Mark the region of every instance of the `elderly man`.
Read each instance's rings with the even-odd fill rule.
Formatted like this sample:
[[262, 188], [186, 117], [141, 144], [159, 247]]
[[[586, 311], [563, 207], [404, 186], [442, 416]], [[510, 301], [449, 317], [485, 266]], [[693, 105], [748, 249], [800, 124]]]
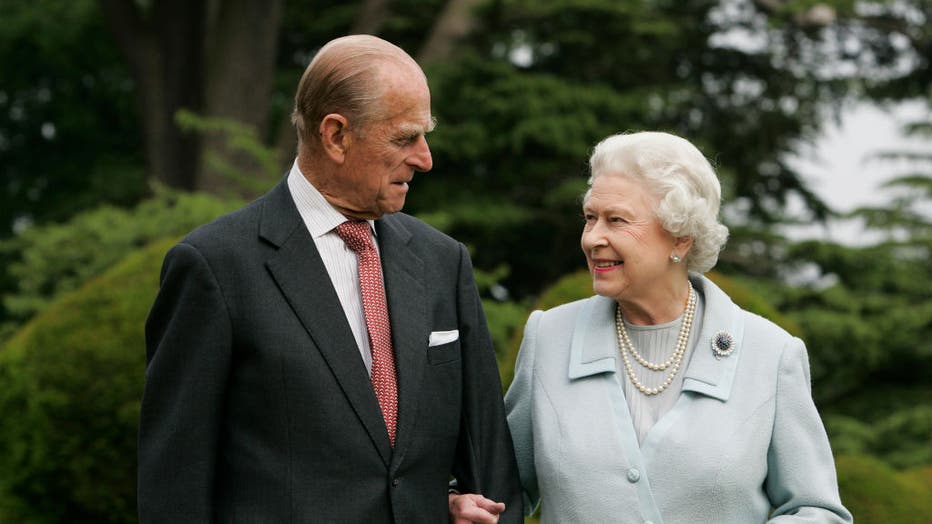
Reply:
[[510, 435], [505, 421], [496, 364], [465, 246], [401, 212], [414, 171], [429, 172], [433, 162], [425, 137], [433, 126], [427, 82], [419, 66], [400, 48], [372, 36], [352, 36], [331, 41], [319, 51], [299, 82], [293, 119], [299, 136], [298, 157], [286, 178], [261, 199], [192, 232], [165, 256], [160, 290], [146, 323], [147, 378], [142, 407], [139, 442], [139, 513], [141, 522], [257, 522], [436, 523], [448, 520], [448, 481], [454, 478], [461, 493], [482, 493], [497, 502], [465, 497], [502, 521], [521, 522], [521, 496]]

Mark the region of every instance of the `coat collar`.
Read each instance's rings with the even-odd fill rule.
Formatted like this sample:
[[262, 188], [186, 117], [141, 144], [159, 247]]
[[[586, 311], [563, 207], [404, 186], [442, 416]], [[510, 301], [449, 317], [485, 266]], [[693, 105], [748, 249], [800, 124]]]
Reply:
[[[689, 362], [684, 372], [683, 391], [692, 391], [725, 401], [729, 398], [737, 365], [742, 353], [744, 320], [741, 311], [721, 289], [704, 276], [691, 274], [690, 279], [697, 291], [702, 294], [705, 304], [701, 328]], [[571, 344], [568, 374], [571, 380], [601, 373], [616, 373], [617, 344], [614, 321], [615, 301], [607, 297], [595, 296], [584, 301], [577, 316]], [[721, 331], [725, 331], [734, 337], [736, 347], [728, 357], [717, 358], [711, 349], [712, 338]]]
[[302, 225], [302, 220], [287, 185], [287, 176], [261, 199], [251, 205], [262, 205], [259, 226], [259, 237], [276, 247], [281, 247], [295, 232], [299, 230], [298, 226]]

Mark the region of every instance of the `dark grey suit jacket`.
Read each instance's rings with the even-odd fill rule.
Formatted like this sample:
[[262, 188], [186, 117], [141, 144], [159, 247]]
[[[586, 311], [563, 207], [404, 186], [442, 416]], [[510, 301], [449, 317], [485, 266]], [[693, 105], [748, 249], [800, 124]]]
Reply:
[[[521, 495], [511, 440], [503, 412], [500, 381], [467, 250], [461, 244], [412, 217], [398, 213], [376, 221], [391, 321], [399, 387], [399, 415], [396, 445], [392, 450], [368, 374], [325, 267], [283, 181], [264, 197], [191, 233], [165, 256], [160, 290], [146, 324], [148, 364], [140, 424], [138, 504], [141, 522], [350, 523], [447, 523], [447, 484], [453, 474], [463, 491], [478, 492], [506, 503], [508, 511], [501, 522], [521, 522]], [[428, 348], [429, 333], [459, 329], [459, 341]]]

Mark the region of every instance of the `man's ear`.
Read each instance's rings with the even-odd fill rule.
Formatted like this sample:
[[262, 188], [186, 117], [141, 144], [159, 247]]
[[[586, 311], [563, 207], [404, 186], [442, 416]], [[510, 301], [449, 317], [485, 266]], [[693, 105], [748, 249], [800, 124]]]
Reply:
[[332, 113], [327, 115], [322, 119], [319, 127], [319, 131], [321, 138], [322, 150], [335, 162], [341, 165], [344, 161], [346, 152], [352, 140], [352, 137], [347, 124], [347, 119], [342, 115], [336, 113]]

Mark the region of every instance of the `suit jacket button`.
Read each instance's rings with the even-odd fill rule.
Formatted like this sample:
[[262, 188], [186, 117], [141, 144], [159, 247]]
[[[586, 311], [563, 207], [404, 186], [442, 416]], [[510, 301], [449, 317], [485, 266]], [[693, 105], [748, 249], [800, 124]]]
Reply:
[[393, 487], [397, 487], [399, 485], [400, 481], [398, 478], [394, 478], [391, 483]]
[[627, 476], [628, 480], [632, 483], [637, 483], [640, 478], [640, 474], [639, 470], [635, 468], [632, 468], [627, 471]]

